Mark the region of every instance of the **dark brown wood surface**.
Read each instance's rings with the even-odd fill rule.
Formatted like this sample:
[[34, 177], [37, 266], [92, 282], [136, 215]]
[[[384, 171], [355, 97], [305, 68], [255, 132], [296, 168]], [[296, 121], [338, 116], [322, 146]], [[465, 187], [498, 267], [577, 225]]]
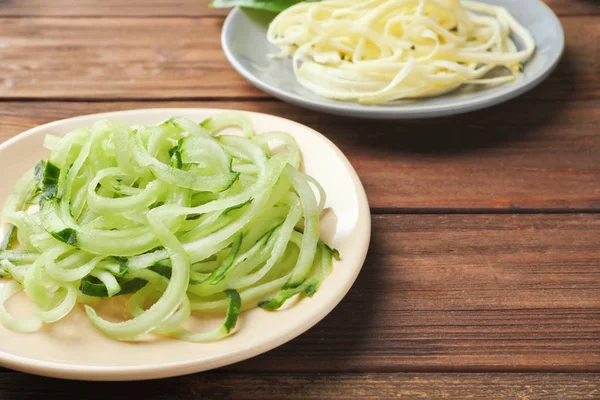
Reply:
[[307, 125], [327, 135], [344, 151], [362, 178], [374, 216], [372, 243], [365, 266], [351, 292], [331, 314], [304, 335], [266, 354], [213, 372], [151, 382], [106, 384], [60, 381], [0, 369], [0, 399], [130, 399], [129, 389], [143, 399], [389, 399], [396, 398], [507, 399], [600, 399], [600, 4], [595, 0], [547, 0], [565, 27], [567, 42], [565, 56], [552, 76], [535, 90], [508, 103], [471, 114], [434, 120], [377, 123], [324, 115], [279, 102], [252, 87], [232, 70], [221, 51], [219, 35], [225, 11], [207, 9], [208, 0], [0, 0], [0, 142], [39, 124], [78, 115], [115, 110], [163, 107], [204, 107], [238, 109], [275, 114]]
[[[0, 390], [13, 389], [11, 400], [29, 400], [33, 399], [60, 400], [71, 398], [90, 400], [128, 400], [139, 398], [147, 400], [336, 400], [448, 399], [509, 400], [599, 399], [600, 395], [600, 383], [596, 374], [477, 374], [353, 373], [297, 374], [293, 373], [258, 373], [250, 374], [212, 372], [193, 376], [146, 382], [122, 383], [87, 383], [36, 378], [13, 373], [0, 374]], [[82, 397], [69, 397], [76, 392]], [[138, 398], [133, 393], [144, 394]]]
[[301, 337], [264, 355], [227, 368], [231, 370], [292, 371], [415, 371], [600, 371], [600, 269], [598, 263], [600, 252], [600, 216], [595, 214], [535, 215], [377, 215], [373, 217], [372, 246], [360, 277], [346, 298], [326, 319]]
[[[65, 99], [182, 99], [199, 98], [238, 99], [245, 98], [253, 99], [269, 97], [236, 74], [229, 65], [221, 49], [220, 34], [223, 18], [142, 17], [0, 18], [0, 35], [2, 42], [0, 49], [0, 98]], [[552, 102], [558, 107], [570, 100], [600, 100], [600, 83], [597, 78], [599, 58], [600, 28], [597, 16], [580, 15], [562, 18], [567, 44], [565, 55], [556, 73], [531, 95], [531, 99]]]
[[[75, 0], [4, 0], [0, 11], [0, 16], [20, 17], [43, 16], [57, 16], [61, 17], [86, 16], [95, 17], [99, 16], [122, 17], [132, 16], [137, 17], [164, 16], [193, 17], [216, 16], [226, 16], [227, 10], [206, 8], [209, 1], [205, 0]], [[557, 14], [565, 16], [580, 15], [595, 15], [600, 14], [600, 9], [597, 4], [596, 0], [544, 0]]]
[[505, 104], [470, 114], [434, 120], [393, 123], [378, 123], [324, 115], [274, 100], [254, 101], [221, 100], [203, 101], [103, 101], [99, 102], [7, 101], [0, 108], [0, 141], [36, 125], [71, 116], [116, 110], [162, 107], [201, 107], [239, 109], [277, 115], [297, 121], [324, 133], [340, 147], [356, 169], [366, 189], [371, 207], [376, 212], [528, 212], [540, 210], [577, 211], [600, 210], [600, 133], [600, 100], [554, 102], [533, 100], [535, 92]]

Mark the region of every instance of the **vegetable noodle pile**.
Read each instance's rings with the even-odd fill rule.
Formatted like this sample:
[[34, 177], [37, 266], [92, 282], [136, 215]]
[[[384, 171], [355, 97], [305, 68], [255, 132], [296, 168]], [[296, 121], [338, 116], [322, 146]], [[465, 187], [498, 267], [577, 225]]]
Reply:
[[[32, 332], [63, 318], [79, 303], [84, 303], [87, 314], [94, 326], [109, 337], [120, 340], [131, 340], [147, 333], [154, 333], [194, 342], [220, 339], [231, 332], [242, 309], [257, 307], [276, 309], [294, 295], [313, 295], [332, 270], [332, 258], [340, 255], [319, 240], [320, 215], [325, 205], [325, 192], [314, 179], [300, 171], [301, 153], [294, 139], [284, 132], [272, 132], [256, 135], [249, 116], [238, 113], [223, 113], [199, 123], [183, 118], [173, 118], [159, 125], [130, 127], [119, 121], [101, 120], [90, 129], [77, 129], [63, 138], [47, 135], [44, 145], [52, 151], [48, 160], [41, 162], [18, 182], [5, 206], [3, 218], [11, 227], [0, 252], [0, 275], [12, 278], [4, 283], [0, 294], [0, 322], [9, 329], [19, 332]], [[93, 306], [102, 299], [132, 293], [127, 302], [128, 319], [117, 323], [98, 316]], [[182, 327], [194, 311], [225, 313], [224, 325], [214, 331], [195, 333]], [[22, 290], [37, 307], [35, 317], [26, 319], [16, 318], [7, 311], [3, 303]], [[224, 128], [237, 128], [237, 134], [225, 134]], [[270, 145], [278, 145], [276, 154], [270, 150]]]
[[[443, 0], [328, 0], [317, 3], [300, 3], [285, 10], [274, 19], [268, 30], [268, 40], [282, 50], [276, 57], [292, 56], [295, 75], [301, 85], [322, 96], [339, 100], [355, 100], [365, 104], [382, 103], [398, 99], [436, 96], [453, 90], [465, 84], [497, 84], [512, 81], [523, 69], [523, 65], [533, 54], [536, 45], [530, 33], [503, 8], [473, 1]], [[485, 75], [497, 67], [503, 67], [509, 74], [486, 79]], [[510, 34], [523, 44], [523, 49], [519, 51]]]

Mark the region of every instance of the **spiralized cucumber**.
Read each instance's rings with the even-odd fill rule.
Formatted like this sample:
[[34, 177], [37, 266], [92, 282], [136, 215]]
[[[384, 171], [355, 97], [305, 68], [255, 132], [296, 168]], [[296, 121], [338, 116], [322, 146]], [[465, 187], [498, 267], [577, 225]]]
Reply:
[[[179, 116], [156, 126], [129, 126], [120, 121], [102, 120], [90, 127], [79, 129], [63, 137], [47, 136], [45, 144], [53, 153], [24, 176], [15, 187], [4, 209], [3, 218], [9, 229], [0, 251], [0, 276], [9, 279], [0, 293], [0, 323], [16, 332], [35, 332], [45, 324], [58, 321], [82, 304], [93, 325], [107, 336], [119, 340], [131, 340], [149, 332], [192, 342], [219, 340], [232, 332], [241, 311], [260, 306], [269, 310], [276, 309], [295, 294], [312, 296], [331, 271], [332, 259], [340, 254], [319, 240], [319, 218], [325, 204], [325, 193], [316, 180], [299, 171], [301, 160], [300, 150], [292, 136], [283, 132], [272, 132], [256, 135], [250, 117], [242, 113], [230, 112], [213, 116], [199, 124]], [[99, 316], [89, 299], [109, 297], [131, 294], [125, 312], [130, 318], [119, 322], [109, 321]], [[224, 313], [224, 322], [220, 328], [207, 332], [191, 332], [183, 326], [194, 312]], [[38, 309], [34, 318], [19, 320], [7, 311], [3, 302], [23, 290]], [[279, 145], [275, 155], [269, 149], [270, 143]], [[224, 129], [238, 129], [235, 133], [222, 134]], [[29, 206], [38, 201], [39, 211]]]

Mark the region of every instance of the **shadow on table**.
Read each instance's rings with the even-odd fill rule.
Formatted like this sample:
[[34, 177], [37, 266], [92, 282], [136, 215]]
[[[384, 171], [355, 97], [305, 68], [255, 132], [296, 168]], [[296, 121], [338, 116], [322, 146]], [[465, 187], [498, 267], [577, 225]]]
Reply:
[[592, 4], [598, 6], [600, 3], [598, 0], [570, 0], [574, 3], [578, 2], [581, 3], [588, 4], [586, 3]]
[[232, 371], [263, 371], [330, 372], [360, 370], [364, 363], [377, 355], [373, 354], [366, 355], [368, 343], [372, 352], [372, 341], [377, 340], [375, 322], [379, 318], [378, 314], [385, 306], [385, 297], [393, 294], [384, 292], [386, 287], [383, 268], [387, 265], [382, 261], [384, 252], [383, 243], [379, 237], [381, 232], [373, 231], [370, 247], [366, 261], [354, 285], [337, 307], [319, 323], [301, 336], [267, 353], [226, 368]]
[[435, 119], [402, 121], [374, 121], [355, 119], [312, 113], [308, 113], [298, 121], [313, 126], [317, 118], [322, 132], [335, 142], [346, 143], [351, 139], [360, 151], [382, 150], [389, 154], [395, 152], [400, 155], [404, 153], [412, 153], [449, 156], [458, 156], [483, 149], [508, 145], [527, 140], [538, 131], [560, 119], [564, 105], [574, 93], [570, 89], [577, 78], [574, 67], [567, 50], [557, 69], [548, 79], [526, 94], [502, 104], [470, 113]]

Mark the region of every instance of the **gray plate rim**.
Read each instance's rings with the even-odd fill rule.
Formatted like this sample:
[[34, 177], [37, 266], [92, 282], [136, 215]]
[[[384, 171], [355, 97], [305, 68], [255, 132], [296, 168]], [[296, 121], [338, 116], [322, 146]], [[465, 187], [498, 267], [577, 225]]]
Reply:
[[313, 110], [338, 115], [372, 119], [409, 119], [432, 118], [465, 113], [474, 111], [502, 103], [519, 96], [532, 89], [542, 82], [556, 69], [564, 52], [565, 44], [564, 30], [559, 19], [549, 6], [541, 0], [533, 0], [545, 7], [551, 21], [555, 26], [559, 35], [556, 45], [560, 49], [546, 66], [546, 67], [535, 75], [527, 79], [520, 85], [509, 91], [499, 92], [491, 89], [485, 96], [478, 98], [465, 99], [438, 105], [405, 105], [397, 107], [389, 106], [367, 106], [352, 102], [337, 101], [332, 103], [326, 103], [313, 100], [292, 92], [285, 91], [275, 86], [271, 85], [256, 77], [247, 69], [239, 61], [230, 47], [227, 37], [239, 13], [244, 12], [238, 7], [233, 8], [226, 18], [221, 33], [221, 43], [223, 51], [228, 61], [237, 72], [256, 87], [261, 90], [283, 101]]

